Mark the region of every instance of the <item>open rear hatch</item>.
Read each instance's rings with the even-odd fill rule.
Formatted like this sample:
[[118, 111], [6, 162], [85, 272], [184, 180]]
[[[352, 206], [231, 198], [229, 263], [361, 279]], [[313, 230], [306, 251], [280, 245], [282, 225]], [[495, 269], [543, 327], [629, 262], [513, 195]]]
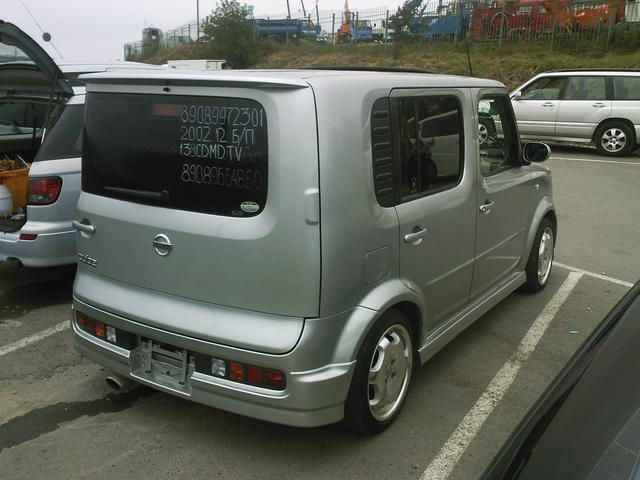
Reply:
[[[28, 168], [39, 147], [44, 129], [47, 125], [48, 120], [56, 117], [60, 107], [74, 92], [53, 60], [31, 37], [14, 25], [0, 20], [0, 183], [4, 186], [2, 194], [4, 205], [0, 212], [0, 232], [10, 233], [19, 230], [26, 221]], [[9, 189], [11, 196], [6, 193]]]
[[[226, 80], [223, 87], [215, 81], [167, 80], [145, 85], [144, 80], [129, 79], [131, 85], [94, 85], [89, 77], [83, 145], [82, 189], [77, 219], [85, 225], [78, 237], [80, 268], [75, 292], [78, 299], [130, 318], [158, 327], [229, 345], [280, 353], [295, 347], [306, 317], [318, 316], [320, 283], [320, 234], [317, 216], [318, 162], [314, 100], [310, 87], [302, 85], [274, 88], [247, 88], [248, 82]], [[133, 284], [147, 291], [128, 298], [88, 288], [94, 274], [114, 280], [113, 289]], [[146, 298], [183, 304], [185, 313], [198, 304], [198, 312], [188, 316], [170, 316], [151, 307], [144, 314], [138, 307]], [[191, 83], [187, 91], [180, 82]]]
[[0, 97], [10, 96], [19, 97], [41, 97], [50, 98], [52, 91], [55, 97], [69, 97], [74, 94], [71, 87], [54, 61], [30, 36], [14, 25], [0, 20]]

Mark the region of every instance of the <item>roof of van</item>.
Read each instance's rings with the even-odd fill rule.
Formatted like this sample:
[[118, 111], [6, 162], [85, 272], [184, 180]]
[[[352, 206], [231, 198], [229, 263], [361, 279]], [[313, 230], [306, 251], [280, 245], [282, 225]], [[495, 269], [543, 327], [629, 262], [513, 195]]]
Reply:
[[[292, 70], [248, 70], [202, 71], [173, 70], [163, 71], [114, 71], [85, 75], [80, 78], [88, 83], [154, 83], [160, 81], [185, 81], [191, 83], [209, 82], [217, 84], [238, 84], [249, 83], [252, 87], [277, 88], [304, 88], [310, 85], [327, 84], [337, 84], [354, 81], [361, 82], [363, 86], [401, 88], [440, 87], [471, 87], [504, 88], [503, 84], [494, 80], [471, 77], [440, 74], [368, 71], [294, 69]], [[362, 82], [370, 82], [369, 86]]]

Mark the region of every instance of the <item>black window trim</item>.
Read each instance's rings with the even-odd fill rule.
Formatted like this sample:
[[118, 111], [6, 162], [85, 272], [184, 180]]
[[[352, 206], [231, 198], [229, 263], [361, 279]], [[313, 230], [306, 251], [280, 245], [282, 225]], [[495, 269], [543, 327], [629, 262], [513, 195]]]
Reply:
[[373, 187], [377, 202], [380, 206], [388, 208], [395, 206], [395, 201], [396, 181], [397, 176], [394, 159], [395, 155], [393, 143], [392, 127], [393, 117], [390, 104], [390, 96], [377, 98], [372, 105], [371, 120], [371, 134]]
[[[433, 195], [456, 188], [461, 184], [465, 171], [465, 145], [464, 116], [463, 103], [459, 95], [454, 92], [443, 93], [434, 93], [415, 95], [403, 95], [391, 97], [391, 119], [394, 171], [394, 202], [395, 206], [417, 200], [421, 198]], [[456, 183], [451, 185], [437, 188], [402, 197], [401, 192], [401, 166], [400, 158], [399, 125], [399, 100], [404, 99], [411, 99], [416, 100], [434, 97], [446, 97], [453, 98], [456, 102], [458, 106], [460, 127], [459, 156], [460, 172]], [[416, 131], [419, 128], [416, 120]]]
[[500, 93], [484, 93], [479, 96], [478, 103], [487, 98], [492, 98], [494, 99], [503, 97], [507, 107], [507, 111], [511, 116], [512, 123], [511, 127], [513, 128], [516, 151], [516, 162], [510, 164], [499, 170], [485, 174], [482, 171], [480, 167], [480, 153], [479, 142], [478, 145], [478, 161], [477, 165], [478, 171], [482, 178], [489, 178], [516, 168], [528, 165], [528, 162], [523, 161], [522, 152], [522, 143], [519, 134], [515, 113], [510, 99], [508, 95]]

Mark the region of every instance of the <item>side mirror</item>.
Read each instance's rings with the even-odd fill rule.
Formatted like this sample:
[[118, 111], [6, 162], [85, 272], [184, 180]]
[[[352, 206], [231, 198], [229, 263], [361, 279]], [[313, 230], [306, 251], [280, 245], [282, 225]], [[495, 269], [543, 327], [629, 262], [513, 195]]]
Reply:
[[512, 100], [518, 101], [520, 100], [522, 96], [522, 92], [520, 91], [516, 91], [511, 97]]
[[525, 161], [530, 162], [534, 162], [539, 163], [548, 160], [551, 154], [551, 150], [549, 146], [544, 143], [532, 142], [524, 145], [523, 152], [523, 157]]

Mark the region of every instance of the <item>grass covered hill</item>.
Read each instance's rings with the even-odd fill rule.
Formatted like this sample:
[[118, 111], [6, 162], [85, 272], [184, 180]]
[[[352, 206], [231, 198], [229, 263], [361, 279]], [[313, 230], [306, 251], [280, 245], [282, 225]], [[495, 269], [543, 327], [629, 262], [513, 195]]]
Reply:
[[[462, 46], [444, 45], [414, 45], [401, 47], [398, 58], [394, 59], [393, 45], [389, 45], [386, 51], [383, 45], [353, 45], [335, 46], [316, 44], [270, 45], [261, 56], [255, 68], [294, 68], [320, 66], [389, 66], [417, 68], [441, 73], [467, 75], [469, 71], [466, 51]], [[500, 48], [495, 44], [477, 44], [470, 47], [474, 75], [499, 80], [510, 89], [515, 87], [535, 74], [552, 69], [571, 68], [640, 68], [640, 51], [625, 52], [606, 51], [590, 48], [550, 51], [548, 45], [506, 44]], [[170, 59], [207, 58], [207, 50], [203, 45], [191, 44], [163, 50], [143, 61], [154, 63], [164, 63]]]

